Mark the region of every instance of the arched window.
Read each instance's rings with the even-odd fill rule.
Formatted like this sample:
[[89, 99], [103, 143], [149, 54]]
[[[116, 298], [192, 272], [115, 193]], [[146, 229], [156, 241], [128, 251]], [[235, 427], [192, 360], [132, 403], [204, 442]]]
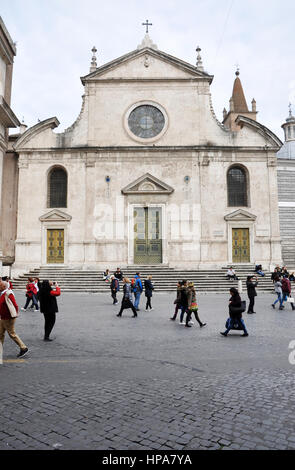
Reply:
[[227, 176], [228, 201], [228, 206], [232, 207], [243, 206], [248, 206], [247, 187], [247, 176], [246, 171], [242, 167], [238, 166], [234, 166], [229, 169]]
[[63, 208], [67, 207], [67, 173], [63, 168], [57, 167], [51, 170], [48, 176], [48, 207], [53, 208]]

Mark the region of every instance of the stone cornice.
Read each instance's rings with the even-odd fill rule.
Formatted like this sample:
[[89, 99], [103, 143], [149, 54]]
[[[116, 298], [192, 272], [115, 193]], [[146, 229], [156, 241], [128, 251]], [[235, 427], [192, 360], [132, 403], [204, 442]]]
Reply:
[[38, 152], [42, 153], [46, 152], [57, 153], [75, 153], [79, 152], [94, 153], [103, 153], [107, 152], [114, 153], [122, 152], [120, 153], [133, 152], [137, 153], [142, 152], [156, 153], [159, 152], [205, 152], [209, 153], [224, 152], [239, 152], [244, 153], [259, 152], [264, 153], [277, 152], [277, 147], [259, 147], [255, 146], [249, 147], [243, 146], [239, 147], [235, 146], [162, 146], [126, 146], [118, 147], [112, 146], [108, 147], [90, 146], [85, 146], [81, 147], [68, 147], [40, 148], [36, 149], [32, 148], [21, 149], [21, 153], [33, 153]]
[[274, 148], [279, 149], [280, 149], [283, 144], [283, 142], [269, 129], [265, 126], [254, 120], [248, 117], [240, 115], [238, 115], [236, 119], [236, 123], [241, 126], [241, 128], [245, 125], [252, 128], [266, 139], [267, 139], [272, 142]]
[[[97, 78], [104, 73], [115, 68], [121, 64], [125, 62], [141, 56], [148, 53], [152, 56], [174, 65], [175, 66], [180, 69], [190, 73], [195, 77], [199, 77], [202, 79], [207, 81], [211, 84], [214, 77], [205, 72], [202, 72], [192, 65], [188, 63], [157, 49], [155, 49], [148, 47], [146, 47], [141, 49], [137, 49], [126, 54], [98, 68], [93, 72], [81, 78], [83, 85], [87, 82], [91, 82], [92, 80]], [[139, 78], [137, 81], [142, 79]]]
[[7, 62], [11, 64], [13, 63], [13, 59], [16, 54], [16, 48], [15, 44], [12, 39], [1, 17], [0, 18], [0, 49], [6, 58]]
[[[23, 152], [22, 146], [26, 144], [30, 139], [34, 137], [41, 132], [45, 131], [47, 129], [52, 129], [56, 128], [59, 124], [59, 120], [55, 117], [51, 118], [47, 119], [38, 123], [30, 128], [19, 137], [13, 146], [13, 148], [18, 152], [21, 148]], [[30, 152], [34, 151], [36, 149], [31, 149]]]
[[21, 125], [18, 119], [10, 107], [6, 102], [3, 96], [1, 94], [0, 96], [0, 122], [7, 128], [15, 128]]

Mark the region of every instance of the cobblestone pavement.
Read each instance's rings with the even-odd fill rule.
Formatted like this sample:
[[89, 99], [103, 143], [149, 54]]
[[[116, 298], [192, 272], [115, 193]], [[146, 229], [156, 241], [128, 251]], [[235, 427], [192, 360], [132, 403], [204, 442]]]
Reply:
[[[5, 339], [3, 364], [0, 368], [0, 449], [79, 449], [130, 450], [243, 449], [295, 449], [295, 429], [293, 417], [295, 408], [294, 381], [295, 366], [289, 363], [289, 342], [295, 338], [295, 314], [287, 305], [284, 311], [274, 311], [270, 306], [273, 296], [260, 294], [256, 303], [257, 315], [244, 315], [249, 333], [249, 338], [243, 338], [236, 332], [225, 338], [220, 335], [227, 315], [227, 295], [199, 296], [200, 316], [209, 325], [202, 329], [195, 325], [189, 329], [169, 320], [173, 306], [174, 294], [158, 294], [152, 299], [156, 309], [150, 312], [140, 311], [138, 318], [133, 319], [131, 311], [124, 311], [122, 319], [117, 318], [118, 307], [111, 306], [109, 295], [86, 295], [64, 294], [58, 300], [60, 312], [52, 335], [55, 340], [49, 344], [42, 341], [43, 315], [35, 312], [23, 312], [17, 322], [17, 332], [30, 348], [30, 355], [20, 360], [16, 359], [17, 350], [9, 338]], [[16, 292], [18, 303], [22, 306], [23, 294]]]

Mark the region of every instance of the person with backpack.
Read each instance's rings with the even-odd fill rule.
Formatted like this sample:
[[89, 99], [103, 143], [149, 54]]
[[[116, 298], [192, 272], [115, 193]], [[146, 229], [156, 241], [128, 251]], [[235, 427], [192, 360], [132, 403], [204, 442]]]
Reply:
[[145, 291], [145, 295], [147, 299], [146, 306], [146, 311], [148, 311], [148, 307], [151, 309], [149, 310], [153, 310], [153, 309], [151, 305], [151, 300], [153, 293], [154, 287], [152, 281], [152, 276], [150, 275], [148, 275], [146, 280], [144, 282]]
[[29, 350], [16, 333], [15, 330], [15, 322], [18, 315], [18, 306], [12, 291], [11, 290], [8, 283], [0, 280], [0, 341], [3, 345], [6, 330], [12, 340], [18, 345], [20, 349], [19, 353], [17, 357], [24, 357], [29, 351]]
[[136, 310], [137, 312], [139, 309], [139, 305], [141, 294], [143, 291], [143, 287], [142, 282], [140, 278], [140, 274], [138, 271], [133, 279], [132, 278], [131, 284], [132, 290], [134, 294], [135, 301], [134, 302], [134, 307]]
[[117, 280], [113, 274], [111, 277], [110, 275], [110, 282], [111, 280], [110, 286], [111, 292], [111, 296], [113, 299], [113, 305], [116, 305], [118, 302], [116, 295], [119, 290], [119, 283], [118, 278]]
[[[285, 300], [286, 302], [288, 298], [291, 297], [291, 284], [289, 279], [287, 275], [285, 275], [282, 280], [281, 282], [282, 284], [282, 289], [283, 303]], [[290, 303], [293, 311], [294, 309], [295, 311], [295, 307], [293, 303], [291, 301]], [[283, 304], [282, 303], [282, 308], [284, 308]]]
[[242, 314], [245, 310], [242, 304], [241, 298], [237, 289], [232, 287], [230, 290], [231, 297], [229, 300], [229, 317], [226, 323], [226, 329], [224, 332], [220, 332], [220, 334], [226, 337], [231, 329], [240, 329], [244, 331], [242, 337], [246, 337], [249, 336], [243, 319], [242, 318]]
[[119, 313], [118, 312], [117, 317], [121, 317], [124, 309], [128, 309], [131, 308], [133, 312], [133, 318], [137, 317], [137, 312], [132, 302], [132, 291], [131, 284], [129, 278], [125, 277], [123, 280], [124, 285], [123, 286], [123, 294], [121, 306]]

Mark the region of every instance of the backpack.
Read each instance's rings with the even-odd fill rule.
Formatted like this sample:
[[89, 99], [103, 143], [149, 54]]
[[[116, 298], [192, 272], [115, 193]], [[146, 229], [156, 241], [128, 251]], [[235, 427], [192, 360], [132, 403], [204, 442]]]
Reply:
[[287, 280], [288, 279], [283, 278], [281, 282], [282, 282], [282, 288], [283, 292], [289, 292], [289, 284]]
[[131, 281], [131, 285], [132, 289], [135, 287], [136, 283], [136, 279], [134, 278], [132, 278]]

